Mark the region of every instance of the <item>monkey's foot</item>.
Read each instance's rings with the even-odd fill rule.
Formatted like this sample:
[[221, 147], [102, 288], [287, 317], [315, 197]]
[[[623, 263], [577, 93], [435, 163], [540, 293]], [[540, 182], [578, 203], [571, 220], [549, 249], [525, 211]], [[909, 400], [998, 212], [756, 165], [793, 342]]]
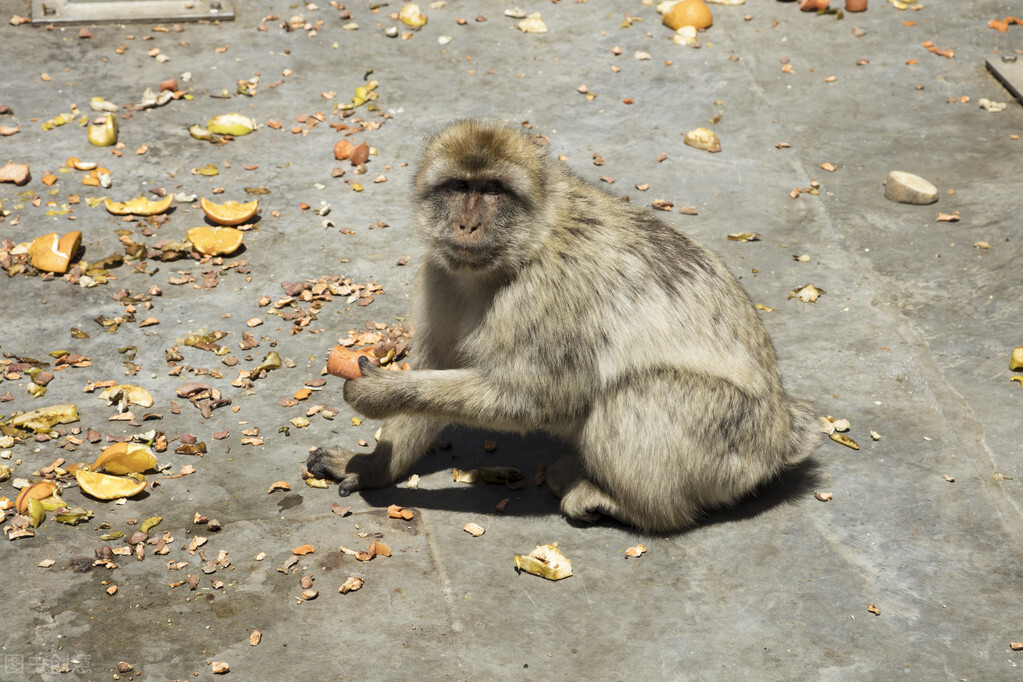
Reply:
[[335, 479], [339, 484], [339, 494], [344, 497], [354, 491], [385, 486], [391, 483], [386, 460], [366, 453], [356, 453], [340, 447], [318, 448], [307, 455], [306, 468], [314, 477]]
[[602, 513], [603, 514], [623, 521], [618, 503], [606, 493], [589, 480], [585, 478], [577, 478], [563, 494], [560, 506], [562, 512], [569, 518], [589, 522], [596, 522]]

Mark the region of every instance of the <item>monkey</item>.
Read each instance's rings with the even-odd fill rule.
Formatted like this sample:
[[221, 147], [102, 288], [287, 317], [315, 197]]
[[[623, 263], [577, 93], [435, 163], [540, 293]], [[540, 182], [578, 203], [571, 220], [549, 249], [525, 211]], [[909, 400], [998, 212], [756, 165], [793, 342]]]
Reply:
[[415, 278], [412, 307], [414, 367], [402, 373], [379, 368], [362, 359], [362, 377], [344, 383], [343, 400], [366, 418], [386, 420], [374, 451], [362, 455], [343, 448], [317, 448], [305, 461], [312, 475], [337, 479], [340, 493], [387, 486], [402, 478], [448, 424], [511, 432], [546, 432], [567, 444], [567, 453], [550, 465], [546, 479], [565, 517], [590, 523], [605, 515], [645, 532], [677, 531], [691, 526], [712, 509], [733, 504], [809, 456], [819, 442], [819, 426], [808, 404], [790, 397], [783, 388], [774, 347], [747, 294], [717, 255], [655, 217], [651, 209], [630, 204], [584, 181], [521, 132], [490, 121], [460, 119], [429, 138], [414, 176], [414, 230], [423, 247], [422, 265]]

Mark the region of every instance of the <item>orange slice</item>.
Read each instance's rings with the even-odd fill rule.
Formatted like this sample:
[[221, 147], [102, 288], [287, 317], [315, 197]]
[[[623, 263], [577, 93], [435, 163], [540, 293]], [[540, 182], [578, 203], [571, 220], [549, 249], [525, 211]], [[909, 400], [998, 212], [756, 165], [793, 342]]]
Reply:
[[232, 227], [212, 227], [204, 226], [190, 229], [187, 233], [188, 239], [201, 254], [213, 256], [220, 255], [228, 255], [235, 252], [242, 244], [244, 233]]
[[57, 233], [52, 233], [36, 238], [29, 247], [29, 253], [32, 265], [40, 270], [61, 274], [66, 272], [71, 260], [79, 249], [81, 244], [82, 235], [81, 231], [72, 231], [59, 238]]
[[135, 496], [146, 488], [146, 481], [133, 478], [122, 477], [87, 471], [80, 469], [75, 472], [75, 477], [82, 491], [99, 500], [110, 500]]
[[123, 203], [111, 201], [110, 199], [104, 199], [104, 203], [107, 210], [111, 213], [117, 215], [130, 215], [149, 216], [159, 214], [164, 212], [170, 207], [173, 202], [173, 195], [169, 194], [162, 199], [157, 201], [153, 201], [143, 196], [140, 196]]
[[211, 221], [220, 225], [232, 226], [242, 224], [248, 221], [255, 215], [259, 203], [258, 199], [245, 203], [241, 203], [229, 200], [221, 204], [215, 203], [205, 198], [200, 198], [200, 205], [204, 213]]
[[115, 443], [105, 449], [92, 465], [92, 471], [102, 470], [111, 474], [128, 474], [139, 473], [157, 468], [157, 459], [149, 447], [138, 443]]
[[48, 480], [43, 480], [32, 484], [22, 489], [15, 499], [14, 505], [19, 513], [23, 513], [27, 508], [29, 499], [41, 500], [52, 496], [56, 491], [57, 486], [55, 482]]

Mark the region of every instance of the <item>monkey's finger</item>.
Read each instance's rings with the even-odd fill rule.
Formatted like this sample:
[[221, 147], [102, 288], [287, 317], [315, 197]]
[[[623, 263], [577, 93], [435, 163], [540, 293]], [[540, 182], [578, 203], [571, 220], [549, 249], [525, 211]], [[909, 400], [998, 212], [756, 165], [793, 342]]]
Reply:
[[358, 361], [359, 367], [363, 377], [375, 370], [375, 365], [370, 361], [368, 357], [364, 356], [359, 356]]

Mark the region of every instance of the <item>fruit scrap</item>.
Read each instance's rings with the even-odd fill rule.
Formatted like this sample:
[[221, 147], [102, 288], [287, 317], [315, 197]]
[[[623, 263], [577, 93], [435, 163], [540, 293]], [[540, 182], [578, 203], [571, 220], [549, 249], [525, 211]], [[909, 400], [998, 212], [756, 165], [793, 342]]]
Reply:
[[828, 436], [836, 442], [854, 450], [860, 450], [858, 443], [844, 434], [840, 433], [832, 433]]
[[1023, 370], [1023, 346], [1015, 348], [1012, 352], [1010, 360], [1010, 370], [1015, 371]]
[[647, 551], [647, 549], [643, 544], [638, 544], [638, 545], [628, 548], [625, 552], [626, 557], [630, 557], [637, 558]]
[[686, 145], [705, 150], [713, 153], [720, 152], [722, 148], [719, 137], [711, 130], [705, 127], [701, 127], [690, 131], [685, 134], [683, 141]]
[[326, 369], [329, 374], [348, 380], [356, 379], [362, 377], [362, 372], [359, 366], [359, 357], [366, 357], [374, 366], [379, 366], [380, 361], [373, 352], [373, 348], [369, 347], [357, 350], [352, 350], [336, 344], [331, 350], [329, 355]]
[[143, 444], [122, 442], [113, 444], [105, 449], [95, 461], [92, 466], [93, 471], [104, 471], [111, 474], [136, 474], [157, 468], [157, 460], [151, 449]]
[[465, 524], [463, 528], [464, 531], [475, 537], [479, 537], [485, 533], [485, 528], [473, 522], [470, 522]]
[[241, 203], [231, 200], [218, 204], [203, 197], [200, 201], [200, 205], [207, 218], [218, 225], [233, 226], [248, 222], [256, 213], [259, 203], [258, 199], [249, 202]]
[[0, 182], [9, 182], [19, 186], [26, 184], [31, 178], [29, 167], [27, 164], [17, 164], [9, 161], [5, 166], [0, 167]]
[[787, 298], [797, 298], [801, 301], [807, 303], [814, 303], [822, 295], [827, 292], [817, 288], [813, 284], [808, 284], [801, 287], [790, 291]]
[[559, 580], [572, 575], [571, 563], [557, 547], [557, 543], [553, 543], [536, 547], [529, 555], [515, 555], [513, 558], [516, 570], [520, 572], [524, 571], [551, 580]]
[[78, 469], [75, 473], [75, 477], [81, 490], [94, 498], [101, 500], [111, 500], [132, 497], [142, 492], [146, 486], [145, 478], [120, 477]]
[[107, 405], [117, 405], [120, 412], [126, 412], [130, 405], [134, 404], [144, 408], [152, 407], [154, 403], [153, 397], [149, 391], [139, 386], [124, 384], [120, 384], [108, 388], [101, 393], [97, 398], [107, 401]]
[[25, 513], [28, 508], [30, 500], [39, 500], [51, 497], [57, 492], [57, 488], [56, 483], [50, 480], [42, 480], [27, 486], [20, 491], [14, 502], [14, 508], [20, 513]]
[[44, 271], [62, 274], [66, 272], [71, 261], [81, 247], [82, 233], [79, 231], [72, 231], [59, 238], [57, 233], [52, 233], [38, 237], [31, 244], [28, 250], [33, 267]]
[[9, 422], [11, 426], [36, 431], [47, 431], [55, 425], [75, 422], [79, 419], [76, 404], [61, 404], [29, 411], [13, 416]]
[[235, 113], [230, 113], [213, 117], [207, 123], [206, 128], [210, 133], [235, 136], [242, 136], [253, 132], [257, 126], [253, 120], [241, 114]]
[[662, 18], [662, 23], [675, 31], [684, 26], [691, 26], [697, 29], [709, 28], [714, 23], [710, 10], [702, 0], [683, 0], [672, 5]]
[[390, 505], [387, 510], [389, 518], [409, 520], [413, 518], [414, 514], [411, 510], [403, 508], [397, 505]]
[[1023, 19], [1011, 16], [1007, 16], [1002, 20], [993, 19], [989, 21], [988, 26], [1000, 32], [1007, 32], [1009, 25], [1014, 24], [1019, 25], [1023, 25]]
[[104, 199], [105, 208], [111, 213], [117, 215], [127, 215], [150, 216], [163, 213], [170, 208], [174, 200], [174, 194], [169, 194], [165, 197], [157, 201], [153, 201], [144, 196], [139, 196], [126, 202], [115, 202], [108, 199]]
[[203, 226], [190, 229], [187, 233], [188, 239], [199, 253], [210, 256], [229, 255], [235, 252], [241, 247], [245, 232], [232, 227], [213, 227]]
[[304, 556], [315, 552], [313, 545], [307, 544], [295, 548], [292, 551], [293, 554], [297, 556]]
[[355, 576], [349, 576], [347, 580], [339, 587], [339, 592], [343, 594], [360, 589], [364, 585], [364, 580]]
[[87, 133], [87, 138], [90, 144], [100, 147], [111, 146], [117, 143], [118, 133], [118, 122], [116, 117], [111, 113], [108, 114], [89, 125]]

